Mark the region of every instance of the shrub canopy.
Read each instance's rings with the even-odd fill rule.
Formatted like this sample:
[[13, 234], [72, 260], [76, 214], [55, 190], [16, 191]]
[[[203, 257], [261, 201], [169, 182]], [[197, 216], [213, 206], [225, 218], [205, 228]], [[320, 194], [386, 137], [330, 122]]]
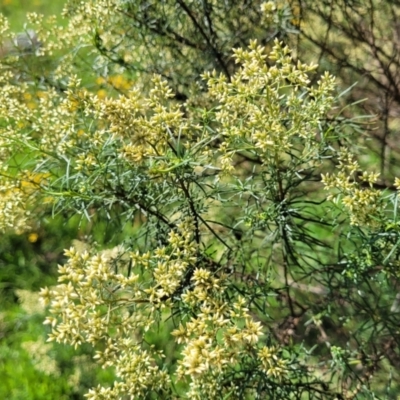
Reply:
[[[115, 372], [114, 385], [91, 388], [88, 399], [146, 398], [299, 399], [375, 398], [399, 387], [386, 378], [399, 363], [398, 264], [399, 224], [397, 220], [398, 178], [385, 192], [374, 170], [360, 171], [357, 139], [362, 126], [341, 104], [347, 92], [340, 92], [331, 73], [316, 73], [318, 65], [300, 62], [287, 45], [296, 23], [290, 4], [249, 2], [210, 2], [180, 2], [101, 1], [67, 2], [64, 12], [68, 25], [30, 13], [29, 28], [35, 29], [35, 43], [5, 52], [0, 60], [0, 87], [0, 231], [35, 232], [45, 219], [59, 214], [65, 221], [80, 215], [83, 234], [67, 251], [58, 269], [58, 284], [41, 289], [41, 299], [48, 307], [49, 340], [78, 347], [87, 344], [93, 346], [97, 363]], [[4, 44], [16, 40], [3, 17], [0, 26]]]

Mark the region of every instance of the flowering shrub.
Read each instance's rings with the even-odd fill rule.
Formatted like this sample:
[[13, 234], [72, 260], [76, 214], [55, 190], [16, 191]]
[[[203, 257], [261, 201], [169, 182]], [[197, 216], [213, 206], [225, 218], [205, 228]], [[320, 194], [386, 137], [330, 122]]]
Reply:
[[[65, 100], [60, 105], [71, 128], [82, 126], [88, 115], [92, 121], [90, 131], [75, 133], [53, 150], [61, 165], [67, 162], [70, 180], [61, 184], [69, 189], [62, 193], [58, 179], [42, 188], [58, 202], [67, 202], [71, 205], [81, 202], [87, 207], [107, 208], [112, 222], [116, 209], [126, 222], [140, 213], [145, 219], [139, 231], [146, 232], [147, 239], [132, 239], [108, 253], [95, 250], [79, 252], [73, 248], [65, 252], [69, 261], [60, 268], [59, 286], [42, 290], [42, 297], [50, 307], [51, 316], [45, 321], [53, 327], [50, 339], [75, 345], [90, 343], [101, 348], [96, 357], [103, 366], [113, 366], [119, 379], [113, 388], [97, 388], [89, 393], [89, 398], [118, 397], [128, 393], [133, 398], [144, 397], [149, 391], [164, 396], [172, 395], [175, 379], [189, 382], [187, 396], [193, 398], [216, 397], [218, 393], [240, 396], [242, 392], [256, 393], [255, 386], [260, 379], [280, 393], [282, 381], [288, 384], [287, 393], [293, 392], [290, 382], [303, 370], [289, 350], [283, 353], [271, 335], [265, 315], [257, 315], [258, 302], [266, 304], [268, 292], [274, 292], [270, 280], [260, 276], [263, 287], [256, 295], [258, 300], [246, 297], [243, 279], [250, 279], [257, 270], [246, 247], [254, 241], [257, 257], [264, 258], [271, 254], [270, 249], [263, 249], [255, 234], [270, 222], [265, 210], [276, 208], [275, 196], [283, 196], [278, 204], [286, 201], [279, 188], [264, 184], [267, 175], [285, 174], [285, 179], [294, 179], [298, 161], [295, 153], [302, 155], [302, 166], [322, 164], [315, 156], [327, 145], [316, 138], [319, 122], [333, 101], [334, 79], [328, 75], [322, 78], [317, 88], [308, 88], [308, 73], [315, 67], [299, 64], [293, 67], [289, 50], [278, 42], [269, 56], [276, 64], [267, 68], [264, 48], [253, 42], [248, 50], [236, 50], [236, 58], [242, 65], [231, 83], [214, 73], [206, 74], [211, 101], [219, 105], [210, 110], [191, 110], [169, 101], [172, 90], [157, 76], [147, 100], [134, 90], [116, 99], [99, 99], [97, 95], [82, 90], [77, 79], [71, 79]], [[180, 355], [175, 363], [166, 362], [165, 351], [148, 342], [146, 337], [169, 319], [173, 321], [168, 333], [178, 346]], [[257, 173], [234, 165], [241, 159], [257, 168]], [[253, 384], [244, 371], [249, 370], [256, 373]], [[240, 199], [246, 199], [247, 207], [239, 212]]]
[[[387, 195], [372, 187], [379, 177], [371, 171], [357, 177], [358, 164], [353, 160], [350, 149], [338, 146], [348, 140], [346, 121], [335, 120], [335, 79], [327, 73], [311, 86], [309, 78], [316, 66], [295, 62], [288, 47], [276, 39], [270, 52], [255, 40], [248, 47], [234, 49], [235, 73], [205, 72], [202, 77], [208, 89], [183, 104], [163, 77], [155, 75], [148, 91], [111, 78], [97, 81], [101, 85], [110, 82], [120, 93], [107, 95], [83, 83], [71, 54], [59, 66], [44, 65], [40, 79], [36, 70], [23, 69], [24, 55], [1, 60], [0, 128], [1, 168], [0, 229], [27, 229], [51, 208], [53, 213], [81, 214], [93, 236], [106, 220], [105, 235], [122, 235], [117, 246], [102, 245], [89, 236], [83, 248], [73, 247], [65, 251], [66, 262], [59, 266], [58, 285], [41, 290], [41, 298], [48, 307], [49, 340], [76, 346], [88, 343], [97, 349], [95, 358], [102, 367], [115, 369], [115, 381], [112, 387], [97, 386], [87, 394], [88, 399], [149, 398], [242, 398], [349, 398], [373, 393], [375, 375], [379, 387], [380, 371], [397, 357], [386, 347], [388, 334], [395, 345], [398, 336], [395, 317], [380, 320], [383, 311], [395, 307], [398, 255], [397, 195]], [[92, 34], [91, 20], [115, 22], [122, 16], [111, 12], [114, 2], [80, 3], [68, 2], [66, 13], [79, 9], [66, 32], [54, 25], [52, 33], [59, 32], [59, 42], [54, 42], [38, 28], [43, 57], [71, 42], [77, 45]], [[108, 36], [93, 32], [97, 49], [121, 36], [119, 21]], [[275, 8], [268, 2], [262, 7], [271, 22]], [[43, 21], [31, 14], [31, 24], [39, 28]], [[105, 66], [105, 50], [94, 66]], [[326, 201], [326, 188], [337, 204]], [[367, 325], [379, 320], [379, 330]], [[331, 172], [336, 162], [340, 172]], [[75, 31], [72, 39], [65, 33]]]

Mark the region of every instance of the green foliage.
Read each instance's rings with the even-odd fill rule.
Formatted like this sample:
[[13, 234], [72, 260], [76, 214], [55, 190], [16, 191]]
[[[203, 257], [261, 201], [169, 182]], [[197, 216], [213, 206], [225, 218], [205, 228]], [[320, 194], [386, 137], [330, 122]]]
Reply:
[[37, 293], [27, 291], [17, 290], [21, 306], [7, 307], [5, 312], [3, 311], [0, 323], [2, 336], [0, 348], [0, 371], [2, 378], [2, 384], [0, 388], [0, 393], [3, 398], [12, 399], [26, 398], [31, 399], [52, 399], [56, 397], [62, 399], [81, 398], [90, 387], [99, 382], [112, 382], [112, 378], [103, 372], [93, 369], [90, 359], [92, 354], [89, 348], [83, 348], [77, 353], [67, 348], [59, 346], [53, 346], [45, 343], [46, 339], [42, 328], [43, 316], [43, 310], [39, 305]]

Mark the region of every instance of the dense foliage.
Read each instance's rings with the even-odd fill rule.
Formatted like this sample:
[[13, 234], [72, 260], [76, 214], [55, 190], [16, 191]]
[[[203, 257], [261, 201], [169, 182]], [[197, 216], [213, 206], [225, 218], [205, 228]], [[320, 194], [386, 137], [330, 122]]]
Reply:
[[[399, 243], [400, 227], [397, 214], [400, 179], [386, 176], [388, 160], [360, 148], [373, 123], [340, 86], [348, 82], [320, 69], [302, 49], [319, 49], [322, 68], [329, 63], [323, 56], [331, 47], [313, 38], [308, 26], [329, 9], [335, 28], [349, 5], [339, 1], [309, 8], [285, 2], [187, 1], [66, 1], [62, 22], [31, 13], [24, 32], [12, 33], [4, 15], [0, 21], [0, 170], [0, 229], [4, 237], [1, 263], [5, 299], [12, 305], [16, 295], [31, 318], [25, 327], [32, 335], [43, 312], [37, 303], [38, 280], [26, 287], [15, 279], [13, 248], [36, 256], [27, 268], [36, 271], [34, 264], [48, 275], [40, 290], [49, 340], [58, 344], [53, 348], [43, 340], [18, 339], [23, 349], [37, 354], [31, 358], [44, 379], [42, 393], [82, 395], [82, 387], [89, 387], [86, 398], [301, 399], [393, 398], [399, 391]], [[91, 363], [98, 363], [108, 374], [93, 373], [83, 378]], [[74, 359], [60, 344], [70, 344], [81, 354]], [[381, 167], [379, 173], [364, 167], [366, 158]], [[375, 3], [371, 2], [368, 15], [376, 21]], [[50, 377], [64, 383], [53, 389]], [[57, 283], [50, 279], [58, 263]], [[7, 375], [12, 375], [9, 364], [4, 366]]]

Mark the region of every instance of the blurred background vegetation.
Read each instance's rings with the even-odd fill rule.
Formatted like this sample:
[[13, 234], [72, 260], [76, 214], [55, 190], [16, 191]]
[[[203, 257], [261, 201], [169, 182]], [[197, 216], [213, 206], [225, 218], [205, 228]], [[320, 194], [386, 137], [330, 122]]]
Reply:
[[[343, 90], [354, 85], [351, 91], [342, 96], [343, 116], [348, 119], [343, 129], [352, 129], [354, 137], [351, 143], [338, 143], [357, 149], [363, 149], [362, 165], [374, 168], [382, 174], [376, 188], [393, 190], [393, 178], [399, 175], [400, 148], [398, 131], [400, 124], [400, 2], [393, 0], [340, 0], [276, 2], [275, 29], [264, 30], [260, 12], [261, 1], [231, 1], [242, 8], [241, 21], [237, 20], [238, 14], [227, 15], [223, 27], [217, 24], [214, 32], [207, 22], [208, 32], [194, 24], [190, 17], [181, 19], [176, 25], [164, 23], [171, 16], [162, 12], [163, 1], [129, 1], [119, 27], [99, 27], [99, 36], [92, 39], [95, 48], [110, 59], [107, 74], [99, 69], [88, 67], [82, 79], [87, 89], [97, 92], [98, 97], [126, 92], [135, 83], [139, 74], [144, 83], [146, 74], [160, 73], [173, 87], [177, 101], [183, 101], [195, 93], [201, 106], [203, 88], [196, 85], [203, 71], [214, 68], [231, 77], [236, 68], [230, 57], [232, 47], [246, 46], [249, 40], [256, 38], [266, 46], [276, 37], [287, 42], [295, 51], [295, 56], [302, 61], [319, 63], [319, 72], [328, 70], [338, 77], [339, 88]], [[31, 232], [20, 234], [0, 234], [0, 399], [81, 399], [91, 386], [114, 381], [111, 373], [96, 369], [91, 360], [93, 350], [84, 346], [77, 350], [63, 346], [46, 344], [47, 327], [43, 327], [44, 311], [39, 306], [36, 293], [42, 286], [50, 286], [57, 281], [57, 264], [64, 262], [63, 250], [70, 247], [76, 240], [86, 241], [88, 237], [102, 246], [111, 247], [118, 244], [123, 232], [114, 235], [102, 234], [107, 231], [100, 221], [94, 226], [83, 222], [79, 216], [68, 220], [62, 214], [41, 219]], [[59, 16], [62, 25], [61, 11], [65, 2], [61, 0], [0, 0], [0, 12], [10, 20], [12, 31], [23, 32], [27, 11]], [[101, 29], [109, 28], [126, 41], [136, 40], [140, 32], [142, 42], [148, 44], [134, 62], [118, 50], [126, 48], [126, 43], [108, 45], [100, 40]], [[389, 341], [385, 343], [377, 343], [377, 356], [386, 350], [392, 363], [377, 380], [383, 394], [389, 381], [399, 379], [398, 371], [389, 367], [400, 366], [398, 343]], [[317, 342], [330, 322], [321, 315], [322, 324], [313, 337]], [[394, 385], [388, 394], [393, 398], [399, 394], [399, 385]], [[287, 330], [296, 329], [298, 321], [288, 321]], [[299, 291], [299, 297], [316, 295]], [[194, 4], [177, 0], [176, 5]], [[348, 124], [354, 118], [354, 127]], [[87, 54], [82, 50], [81, 59]]]

